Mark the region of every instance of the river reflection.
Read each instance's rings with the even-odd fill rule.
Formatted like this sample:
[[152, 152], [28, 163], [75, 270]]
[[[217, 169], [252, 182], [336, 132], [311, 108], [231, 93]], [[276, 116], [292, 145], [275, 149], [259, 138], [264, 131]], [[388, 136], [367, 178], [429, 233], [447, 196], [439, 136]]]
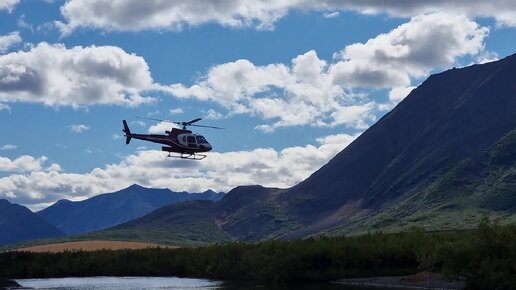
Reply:
[[206, 289], [233, 290], [318, 290], [322, 289], [337, 290], [366, 289], [364, 288], [350, 288], [350, 287], [332, 283], [305, 285], [280, 285], [276, 286], [253, 284], [239, 284], [216, 281], [212, 280], [169, 277], [85, 277], [81, 278], [62, 278], [40, 279], [18, 279], [17, 282], [23, 287], [33, 289], [83, 290], [96, 290], [105, 289], [120, 290], [124, 289], [133, 290], [152, 290], [163, 289], [188, 290], [197, 289], [201, 290]]

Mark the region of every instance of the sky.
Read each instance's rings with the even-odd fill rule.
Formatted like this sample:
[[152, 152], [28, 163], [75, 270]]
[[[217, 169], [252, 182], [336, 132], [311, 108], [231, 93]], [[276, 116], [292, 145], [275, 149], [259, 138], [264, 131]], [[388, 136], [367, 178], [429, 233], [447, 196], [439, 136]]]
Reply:
[[[81, 200], [103, 193], [116, 191], [133, 184], [179, 191], [199, 192], [209, 189], [226, 192], [237, 186], [254, 184], [285, 188], [299, 183], [326, 163], [395, 106], [430, 75], [452, 68], [497, 60], [516, 52], [516, 0], [418, 0], [277, 0], [218, 0], [163, 1], [113, 0], [0, 0], [0, 197], [38, 211], [61, 199]], [[136, 140], [125, 146], [121, 121], [126, 118], [133, 133], [160, 133], [171, 128], [172, 124], [136, 118], [137, 116], [178, 121], [202, 118], [199, 124], [224, 127], [222, 131], [196, 127], [194, 132], [204, 135], [214, 148], [203, 161], [195, 161], [167, 158], [160, 145]]]

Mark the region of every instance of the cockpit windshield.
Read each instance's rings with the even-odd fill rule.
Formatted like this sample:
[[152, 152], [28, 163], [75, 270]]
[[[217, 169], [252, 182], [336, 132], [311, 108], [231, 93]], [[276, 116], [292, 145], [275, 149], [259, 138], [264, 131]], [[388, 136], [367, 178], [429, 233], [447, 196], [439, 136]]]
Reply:
[[206, 139], [202, 136], [201, 135], [197, 135], [196, 137], [197, 139], [197, 143], [200, 144], [208, 143]]

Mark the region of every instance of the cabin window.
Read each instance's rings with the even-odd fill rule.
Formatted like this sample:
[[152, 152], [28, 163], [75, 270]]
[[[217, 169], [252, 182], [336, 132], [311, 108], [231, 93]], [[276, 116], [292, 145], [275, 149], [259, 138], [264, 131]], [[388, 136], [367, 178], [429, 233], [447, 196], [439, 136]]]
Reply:
[[201, 144], [208, 143], [204, 137], [202, 136], [197, 136], [197, 142]]
[[189, 146], [194, 145], [194, 146], [196, 145], [196, 141], [194, 136], [188, 136], [187, 139]]
[[182, 139], [183, 143], [186, 143], [186, 136], [183, 136]]

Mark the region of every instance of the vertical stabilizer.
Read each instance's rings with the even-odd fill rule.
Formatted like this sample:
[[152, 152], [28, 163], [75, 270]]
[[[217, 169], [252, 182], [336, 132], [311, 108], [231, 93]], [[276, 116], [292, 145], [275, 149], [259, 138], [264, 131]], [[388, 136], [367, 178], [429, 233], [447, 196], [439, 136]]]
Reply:
[[123, 125], [124, 127], [123, 132], [125, 133], [126, 139], [126, 144], [129, 144], [131, 139], [131, 133], [126, 121], [127, 120], [123, 120]]

